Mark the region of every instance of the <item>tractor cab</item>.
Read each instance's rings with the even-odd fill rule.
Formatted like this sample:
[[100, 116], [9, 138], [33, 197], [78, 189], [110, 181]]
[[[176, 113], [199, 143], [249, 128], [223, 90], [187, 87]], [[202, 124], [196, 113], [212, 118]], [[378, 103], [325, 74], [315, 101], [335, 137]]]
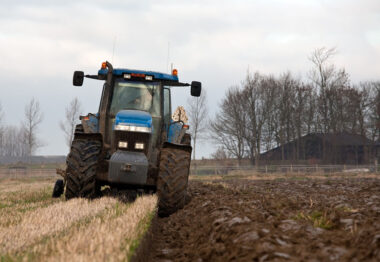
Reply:
[[[165, 142], [160, 140], [160, 134], [163, 133], [169, 134], [172, 123], [171, 101], [170, 88], [174, 86], [191, 86], [191, 95], [196, 96], [200, 96], [201, 88], [201, 83], [194, 81], [190, 84], [178, 82], [178, 72], [175, 68], [170, 74], [149, 71], [126, 69], [113, 69], [112, 65], [108, 62], [104, 62], [97, 75], [85, 75], [80, 71], [74, 72], [73, 84], [76, 86], [82, 86], [84, 77], [106, 81], [104, 85], [98, 116], [98, 130], [93, 130], [101, 133], [103, 137], [103, 143], [113, 151], [120, 145], [114, 140], [115, 131], [131, 131], [152, 134], [150, 144], [156, 147], [158, 142]], [[130, 149], [133, 149], [133, 145], [129, 145]], [[167, 137], [170, 142], [173, 138]], [[145, 122], [141, 120], [144, 115]], [[172, 128], [179, 128], [174, 126]]]

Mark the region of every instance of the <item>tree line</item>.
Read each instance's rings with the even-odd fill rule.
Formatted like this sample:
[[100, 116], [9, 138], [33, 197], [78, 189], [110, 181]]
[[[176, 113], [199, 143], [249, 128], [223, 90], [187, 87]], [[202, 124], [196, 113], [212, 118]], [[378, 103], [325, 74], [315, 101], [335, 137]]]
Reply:
[[[248, 72], [246, 78], [241, 85], [229, 88], [220, 104], [218, 112], [211, 122], [210, 137], [221, 147], [214, 153], [215, 157], [228, 156], [239, 159], [248, 158], [258, 166], [260, 159], [260, 154], [275, 147], [299, 140], [302, 136], [312, 133], [339, 133], [344, 132], [362, 135], [376, 142], [380, 137], [380, 81], [369, 81], [352, 84], [348, 74], [344, 69], [338, 69], [330, 60], [337, 53], [335, 49], [320, 48], [314, 51], [309, 58], [313, 66], [306, 81], [293, 76], [289, 71], [278, 76], [267, 75], [256, 72], [252, 74]], [[299, 154], [301, 145], [296, 143], [297, 160], [303, 158]]]
[[0, 103], [0, 156], [29, 156], [35, 153], [36, 150], [43, 145], [42, 141], [37, 136], [38, 132], [38, 128], [41, 123], [43, 119], [43, 115], [40, 109], [40, 105], [38, 101], [34, 98], [24, 107], [24, 119], [19, 126], [9, 125], [4, 125], [3, 123], [4, 113]]
[[[1, 103], [0, 104], [0, 156], [4, 156], [21, 157], [34, 155], [39, 148], [45, 145], [45, 142], [40, 139], [39, 134], [39, 127], [43, 120], [43, 114], [41, 110], [39, 101], [34, 98], [24, 107], [24, 119], [18, 126], [14, 125], [7, 125], [3, 124], [5, 115], [3, 111]], [[59, 123], [60, 129], [64, 132], [66, 145], [70, 148], [74, 133], [76, 124], [79, 122], [79, 116], [82, 110], [81, 102], [75, 97], [66, 108], [65, 111], [65, 119]]]
[[[294, 76], [290, 71], [277, 76], [247, 72], [246, 77], [239, 86], [230, 87], [221, 102], [215, 117], [210, 120], [208, 116], [207, 98], [205, 92], [198, 98], [188, 99], [188, 111], [192, 136], [193, 158], [195, 158], [196, 143], [203, 139], [212, 140], [218, 147], [212, 157], [219, 159], [233, 157], [239, 159], [248, 158], [258, 166], [261, 152], [295, 141], [296, 159], [302, 159], [299, 138], [311, 133], [320, 133], [324, 134], [345, 132], [364, 136], [373, 141], [378, 141], [380, 137], [380, 81], [368, 81], [355, 84], [351, 83], [349, 75], [344, 68], [337, 68], [331, 61], [336, 53], [335, 49], [318, 48], [308, 57], [313, 67], [305, 80]], [[4, 115], [0, 103], [0, 156], [26, 156], [34, 154], [43, 144], [38, 137], [38, 128], [43, 118], [38, 100], [32, 99], [24, 108], [24, 119], [19, 126], [6, 126], [1, 123]], [[70, 147], [76, 125], [82, 110], [80, 102], [75, 97], [66, 108], [65, 115], [65, 120], [60, 122], [60, 127], [65, 135], [65, 143]]]

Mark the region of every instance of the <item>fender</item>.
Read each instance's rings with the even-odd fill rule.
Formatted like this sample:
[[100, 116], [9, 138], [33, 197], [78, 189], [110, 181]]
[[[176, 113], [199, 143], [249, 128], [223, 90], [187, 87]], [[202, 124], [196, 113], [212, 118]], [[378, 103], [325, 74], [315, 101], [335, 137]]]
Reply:
[[103, 145], [103, 137], [101, 133], [90, 133], [76, 132], [74, 135], [74, 139], [86, 139], [97, 140], [101, 142]]
[[99, 131], [99, 124], [98, 115], [97, 115], [90, 113], [86, 116], [82, 116], [80, 117], [83, 128], [84, 133], [98, 133]]
[[189, 145], [180, 144], [168, 142], [164, 142], [162, 148], [171, 148], [183, 150], [190, 153], [192, 152], [192, 147]]

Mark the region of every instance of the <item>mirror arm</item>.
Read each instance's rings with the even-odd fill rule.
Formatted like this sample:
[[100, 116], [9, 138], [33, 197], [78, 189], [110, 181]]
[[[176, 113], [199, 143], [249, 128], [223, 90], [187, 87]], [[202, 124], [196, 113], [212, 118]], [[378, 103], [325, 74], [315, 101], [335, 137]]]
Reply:
[[85, 75], [84, 77], [92, 79], [99, 79], [99, 76], [97, 75]]

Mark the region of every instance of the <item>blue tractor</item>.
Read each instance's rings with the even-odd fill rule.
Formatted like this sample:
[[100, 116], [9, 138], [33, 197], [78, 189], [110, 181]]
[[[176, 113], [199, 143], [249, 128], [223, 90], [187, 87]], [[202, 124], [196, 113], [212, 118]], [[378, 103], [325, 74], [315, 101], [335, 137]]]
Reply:
[[77, 125], [69, 154], [66, 161], [67, 167], [62, 173], [64, 180], [57, 181], [53, 194], [57, 195], [62, 194], [65, 186], [65, 198], [69, 199], [78, 197], [89, 198], [94, 198], [101, 195], [101, 187], [107, 185], [114, 190], [135, 190], [157, 192], [159, 200], [158, 207], [159, 215], [166, 216], [183, 207], [185, 203], [192, 149], [190, 144], [191, 138], [187, 131], [188, 127], [183, 119], [185, 113], [181, 110], [177, 111], [177, 117], [173, 121], [171, 109], [171, 87], [180, 87], [191, 86], [191, 96], [201, 96], [201, 83], [194, 80], [191, 84], [179, 82], [176, 69], [170, 74], [147, 71], [124, 69], [116, 69], [108, 62], [104, 62], [97, 75], [86, 75], [81, 71], [74, 71], [73, 82], [74, 86], [82, 86], [84, 78], [90, 78], [104, 81], [103, 89], [98, 113], [81, 116], [81, 124]]

